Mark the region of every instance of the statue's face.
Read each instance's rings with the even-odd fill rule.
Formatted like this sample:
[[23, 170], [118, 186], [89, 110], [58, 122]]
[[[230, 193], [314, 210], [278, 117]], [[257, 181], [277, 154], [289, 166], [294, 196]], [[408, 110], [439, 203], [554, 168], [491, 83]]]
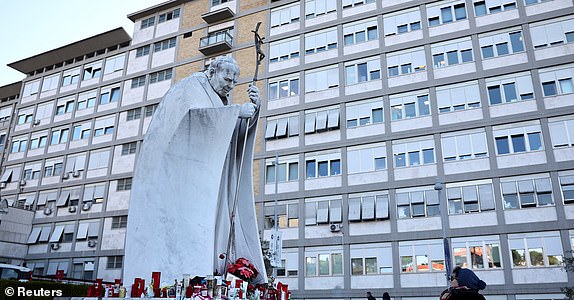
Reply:
[[226, 97], [230, 91], [234, 88], [238, 75], [233, 67], [229, 64], [226, 63], [221, 66], [219, 70], [215, 70], [211, 75], [210, 73], [209, 81], [211, 85], [218, 95], [222, 97]]

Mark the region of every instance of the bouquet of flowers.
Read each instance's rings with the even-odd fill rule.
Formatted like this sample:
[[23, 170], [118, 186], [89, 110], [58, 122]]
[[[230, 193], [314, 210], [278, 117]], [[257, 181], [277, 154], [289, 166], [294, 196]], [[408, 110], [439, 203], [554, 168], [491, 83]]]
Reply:
[[228, 265], [228, 272], [246, 281], [250, 282], [258, 276], [258, 272], [254, 265], [250, 261], [245, 258], [238, 258], [234, 264]]

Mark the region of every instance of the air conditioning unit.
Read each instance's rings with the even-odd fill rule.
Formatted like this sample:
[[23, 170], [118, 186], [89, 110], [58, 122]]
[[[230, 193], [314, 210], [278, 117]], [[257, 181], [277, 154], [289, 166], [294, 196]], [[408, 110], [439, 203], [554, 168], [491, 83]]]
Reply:
[[35, 126], [39, 125], [41, 121], [38, 119], [39, 120], [35, 120], [33, 124]]
[[43, 211], [44, 215], [48, 215], [52, 214], [52, 208], [50, 207], [46, 207]]
[[72, 213], [76, 212], [77, 208], [76, 206], [69, 206], [68, 209], [69, 212]]
[[25, 186], [26, 184], [26, 180], [22, 179], [21, 181], [20, 179], [19, 186]]
[[96, 247], [97, 241], [98, 240], [89, 240], [88, 243], [88, 247], [92, 248]]
[[82, 206], [82, 211], [86, 211], [90, 210], [91, 206], [92, 206], [92, 202], [90, 200], [89, 202], [85, 202]]
[[331, 224], [330, 227], [330, 231], [333, 232], [339, 232], [341, 231], [342, 225], [340, 224]]
[[75, 171], [72, 176], [75, 177], [79, 177], [80, 175], [80, 171]]
[[51, 247], [52, 250], [58, 250], [60, 248], [60, 244], [58, 243], [51, 243], [50, 247]]

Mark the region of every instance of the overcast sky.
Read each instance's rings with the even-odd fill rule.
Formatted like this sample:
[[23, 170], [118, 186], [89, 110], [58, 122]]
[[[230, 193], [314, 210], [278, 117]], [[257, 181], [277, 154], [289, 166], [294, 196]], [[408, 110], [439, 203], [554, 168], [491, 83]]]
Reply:
[[21, 60], [119, 27], [123, 27], [129, 35], [133, 36], [133, 23], [128, 19], [127, 15], [166, 1], [166, 0], [25, 0], [11, 1], [0, 0], [0, 19], [3, 23], [0, 27], [0, 76], [0, 87], [23, 79], [25, 75], [7, 66], [7, 64]]

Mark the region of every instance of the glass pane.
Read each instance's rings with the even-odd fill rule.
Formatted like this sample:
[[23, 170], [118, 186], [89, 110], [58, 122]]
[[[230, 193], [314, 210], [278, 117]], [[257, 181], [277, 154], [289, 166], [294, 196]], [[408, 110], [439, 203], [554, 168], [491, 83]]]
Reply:
[[450, 51], [448, 52], [447, 53], [447, 59], [448, 65], [452, 65], [457, 64], [459, 63], [458, 56], [458, 51]]
[[404, 104], [405, 111], [405, 115], [407, 118], [416, 117], [416, 108], [415, 103], [408, 103]]
[[481, 47], [481, 50], [483, 58], [487, 58], [494, 57], [494, 50], [492, 45], [488, 46], [485, 46]]
[[326, 161], [321, 161], [323, 162], [318, 162], [318, 175], [319, 177], [323, 176], [327, 176], [329, 175], [328, 170], [328, 162]]
[[529, 251], [530, 260], [531, 266], [544, 266], [544, 259], [543, 255], [542, 248], [530, 248]]
[[428, 95], [424, 95], [422, 96], [418, 96], [417, 99], [419, 111], [419, 115], [422, 116], [429, 115], [430, 113], [430, 109], [429, 104]]
[[524, 51], [523, 39], [522, 36], [521, 32], [515, 32], [509, 34], [513, 53], [521, 52]]
[[435, 162], [434, 157], [434, 149], [424, 149], [423, 152], [423, 160], [424, 164], [430, 164]]
[[523, 249], [512, 249], [511, 252], [512, 254], [513, 266], [517, 267], [521, 267], [526, 266], [525, 255], [525, 250]]
[[401, 256], [401, 271], [404, 272], [414, 272], [413, 264], [413, 260], [412, 256]]
[[311, 161], [307, 161], [306, 163], [306, 167], [307, 173], [306, 178], [312, 178], [316, 177], [316, 168], [315, 161], [313, 160]]
[[415, 151], [413, 152], [409, 152], [408, 155], [409, 162], [409, 166], [416, 166], [420, 165], [420, 156], [419, 151]]
[[514, 154], [515, 153], [522, 152], [526, 152], [525, 138], [523, 134], [519, 134], [517, 135], [512, 135], [511, 137], [513, 149]]
[[309, 276], [316, 276], [316, 258], [314, 257], [307, 257], [306, 260], [306, 275]]
[[481, 16], [486, 15], [486, 5], [484, 1], [479, 1], [481, 2], [475, 2], [474, 5], [475, 10], [475, 14], [477, 17]]
[[363, 259], [361, 258], [352, 258], [351, 261], [351, 267], [352, 275], [363, 275]]
[[498, 56], [502, 55], [506, 55], [509, 54], [508, 44], [506, 42], [504, 43], [496, 44], [496, 47]]
[[466, 12], [465, 5], [463, 4], [458, 4], [454, 6], [456, 20], [459, 20], [466, 19]]
[[374, 257], [370, 258], [365, 258], [365, 264], [366, 274], [377, 274], [377, 259]]
[[544, 96], [552, 96], [557, 94], [556, 85], [554, 81], [550, 81], [552, 82], [546, 82], [542, 83], [543, 90], [544, 94]]
[[528, 138], [530, 149], [531, 151], [542, 150], [543, 148], [541, 140], [541, 136], [539, 132], [535, 132], [537, 133], [528, 133]]
[[462, 247], [458, 248], [454, 247], [456, 248], [453, 248], [454, 263], [455, 266], [465, 266], [467, 263], [467, 249], [466, 247]]
[[448, 7], [441, 8], [441, 14], [442, 24], [453, 22], [452, 11], [450, 6]]
[[329, 270], [329, 266], [330, 262], [329, 261], [330, 259], [329, 254], [320, 254], [319, 257], [319, 275], [328, 275], [330, 274]]
[[460, 199], [455, 199], [453, 200], [449, 200], [449, 215], [460, 214], [462, 214], [463, 211], [462, 206], [462, 200]]
[[341, 173], [340, 170], [340, 160], [333, 160], [331, 161], [330, 162], [330, 174], [331, 176], [335, 175], [339, 175]]
[[505, 99], [506, 102], [512, 102], [517, 101], [517, 95], [516, 90], [515, 83], [510, 83], [506, 84], [503, 84], [503, 87]]
[[396, 154], [394, 155], [395, 163], [395, 167], [405, 167], [406, 165], [406, 154], [404, 153], [399, 153], [401, 154]]
[[418, 255], [416, 256], [417, 270], [419, 272], [424, 272], [429, 271], [428, 260], [428, 256], [426, 255]]
[[560, 79], [559, 81], [561, 93], [564, 94], [572, 93], [574, 92], [573, 81], [572, 83], [572, 78], [567, 78], [569, 79]]
[[342, 263], [343, 265], [342, 254], [340, 253], [333, 253], [332, 255], [331, 253], [332, 261], [332, 275], [339, 275], [343, 274], [343, 268]]
[[461, 50], [461, 55], [463, 64], [465, 62], [469, 62], [473, 61], [472, 50], [470, 49], [464, 49], [466, 50]]
[[518, 195], [516, 194], [509, 194], [507, 195], [503, 195], [503, 197], [505, 209], [515, 209], [519, 207], [518, 202]]
[[483, 255], [483, 248], [479, 246], [473, 246], [475, 247], [470, 247], [471, 260], [472, 268], [480, 268], [480, 269], [484, 268]]

